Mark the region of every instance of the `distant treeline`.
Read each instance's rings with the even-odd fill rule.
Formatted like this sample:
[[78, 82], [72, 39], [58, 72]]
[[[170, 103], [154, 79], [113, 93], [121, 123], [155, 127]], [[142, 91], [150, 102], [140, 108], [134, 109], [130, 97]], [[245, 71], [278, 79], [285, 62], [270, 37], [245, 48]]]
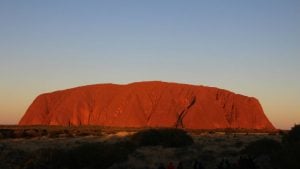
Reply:
[[[0, 125], [0, 139], [11, 138], [25, 138], [45, 136], [54, 137], [67, 137], [84, 136], [91, 135], [100, 136], [104, 133], [105, 134], [111, 134], [122, 131], [132, 132], [136, 132], [149, 129], [175, 129], [173, 128], [130, 128], [126, 127], [122, 128], [118, 127], [91, 126], [56, 126], [34, 125], [30, 126], [8, 125]], [[231, 128], [226, 128], [224, 129], [182, 129], [189, 133], [196, 134], [201, 134], [205, 133], [210, 134], [222, 134], [239, 133], [243, 134], [256, 133], [267, 133], [272, 134], [285, 133], [289, 131], [275, 130], [251, 129], [245, 129], [239, 128], [235, 129]]]

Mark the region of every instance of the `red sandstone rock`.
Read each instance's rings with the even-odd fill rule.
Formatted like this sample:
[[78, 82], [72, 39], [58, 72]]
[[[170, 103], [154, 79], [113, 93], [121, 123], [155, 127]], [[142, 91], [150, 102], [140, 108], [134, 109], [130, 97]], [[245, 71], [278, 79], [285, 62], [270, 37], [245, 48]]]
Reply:
[[85, 86], [40, 95], [36, 98], [20, 121], [18, 125], [95, 125], [119, 127], [178, 127], [192, 129], [240, 128], [249, 129], [275, 129], [265, 115], [261, 106], [257, 99], [240, 95], [224, 90], [216, 88], [183, 84], [160, 82], [139, 82], [126, 85], [104, 84]]

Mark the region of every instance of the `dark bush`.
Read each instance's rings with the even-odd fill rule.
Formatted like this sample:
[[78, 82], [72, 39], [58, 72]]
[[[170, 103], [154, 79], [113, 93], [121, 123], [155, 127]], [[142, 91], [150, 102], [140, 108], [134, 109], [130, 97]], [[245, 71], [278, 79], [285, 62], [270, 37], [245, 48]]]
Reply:
[[66, 154], [67, 153], [62, 150], [57, 148], [45, 148], [34, 151], [30, 154], [28, 158], [23, 165], [23, 168], [26, 169], [52, 169], [56, 168], [58, 169], [62, 168], [63, 165], [66, 165], [65, 161], [66, 155], [65, 157]]
[[277, 152], [282, 148], [280, 142], [276, 141], [276, 140], [264, 138], [253, 142], [246, 146], [241, 152], [244, 154], [245, 154], [249, 155], [253, 157], [257, 157], [261, 155], [270, 155]]
[[26, 129], [28, 130], [24, 130], [23, 137], [31, 138], [36, 137], [40, 137], [41, 135], [41, 134], [38, 129]]
[[286, 169], [299, 169], [300, 167], [300, 161], [299, 163], [300, 155], [300, 125], [295, 125], [288, 133], [283, 135], [282, 148], [283, 146], [282, 150], [272, 156], [272, 162], [274, 165], [275, 166]]
[[48, 135], [48, 131], [46, 129], [42, 129], [41, 131], [40, 129], [41, 136], [47, 136]]
[[127, 159], [128, 155], [134, 151], [135, 150], [135, 146], [129, 142], [118, 142], [120, 143], [113, 144], [91, 143], [83, 145], [80, 146], [68, 152], [68, 154], [66, 154], [70, 157], [68, 159], [69, 167], [73, 169], [87, 168], [94, 169], [104, 169], [114, 164]]
[[21, 168], [20, 165], [21, 164], [24, 162], [27, 154], [24, 151], [15, 149], [5, 148], [4, 146], [4, 148], [0, 153], [0, 168], [3, 169], [17, 169]]
[[283, 136], [283, 140], [284, 142], [293, 143], [300, 143], [300, 125], [296, 125], [288, 132], [289, 133]]
[[54, 148], [56, 149], [41, 149], [34, 152], [29, 157], [24, 164], [24, 169], [84, 169], [105, 169], [116, 163], [120, 162], [127, 159], [128, 155], [134, 151], [136, 147], [132, 143], [123, 141], [125, 142], [119, 142], [114, 144], [96, 143], [87, 143], [80, 145], [80, 146], [65, 150]]
[[291, 169], [299, 169], [300, 167], [300, 161], [299, 163], [300, 155], [300, 144], [292, 144], [290, 145], [283, 145], [283, 149], [282, 150], [275, 153], [271, 156], [272, 163], [276, 168]]
[[80, 137], [87, 136], [93, 135], [88, 131], [78, 131], [76, 134], [76, 136], [82, 136]]
[[133, 142], [139, 146], [155, 146], [159, 145], [165, 147], [180, 147], [187, 146], [193, 144], [193, 140], [191, 136], [187, 134], [184, 130], [176, 129], [151, 129], [147, 130], [144, 130], [137, 133], [132, 136], [131, 139]]
[[57, 138], [61, 135], [59, 134], [63, 134], [63, 131], [59, 130], [48, 130], [48, 137], [51, 138]]
[[244, 144], [244, 142], [240, 141], [236, 141], [234, 144], [235, 147], [237, 148], [241, 148]]
[[291, 169], [299, 169], [300, 167], [300, 161], [299, 163], [300, 155], [300, 125], [296, 125], [287, 133], [281, 133], [283, 134], [282, 143], [280, 143], [274, 140], [268, 139], [264, 139], [256, 141], [252, 143], [251, 143], [242, 150], [242, 153], [250, 155], [254, 156], [252, 157], [257, 157], [261, 155], [267, 155], [270, 159], [271, 164], [274, 168]]
[[3, 139], [14, 138], [14, 130], [10, 129], [0, 129], [0, 132]]
[[215, 156], [215, 152], [211, 150], [205, 150], [199, 155], [199, 159], [201, 159], [205, 161], [214, 161], [216, 157]]
[[20, 129], [16, 130], [15, 129], [13, 136], [14, 134], [14, 138], [24, 138], [25, 137], [24, 134], [24, 130]]

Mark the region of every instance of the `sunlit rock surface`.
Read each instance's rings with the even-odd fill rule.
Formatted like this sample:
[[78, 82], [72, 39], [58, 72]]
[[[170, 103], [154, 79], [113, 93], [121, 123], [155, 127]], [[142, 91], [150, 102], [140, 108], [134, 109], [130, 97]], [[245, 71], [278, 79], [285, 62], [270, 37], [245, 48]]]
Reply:
[[150, 82], [138, 82], [125, 85], [107, 84], [101, 84], [85, 86], [43, 94], [37, 97], [30, 106], [18, 124], [21, 125], [94, 125], [118, 127], [174, 127], [192, 129], [213, 129], [228, 128], [259, 129], [275, 129], [265, 115], [261, 106], [258, 100], [252, 97], [243, 96], [226, 90], [210, 87], [156, 81]]

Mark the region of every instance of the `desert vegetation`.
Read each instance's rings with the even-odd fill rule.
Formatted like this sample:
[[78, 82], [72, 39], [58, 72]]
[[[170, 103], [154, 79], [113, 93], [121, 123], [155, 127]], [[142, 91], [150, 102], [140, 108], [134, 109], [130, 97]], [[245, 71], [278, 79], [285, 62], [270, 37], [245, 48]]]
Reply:
[[284, 134], [281, 141], [277, 141], [270, 139], [262, 139], [251, 143], [244, 148], [241, 153], [249, 155], [253, 157], [254, 158], [259, 159], [265, 158], [265, 161], [269, 161], [270, 164], [272, 168], [293, 169], [295, 169], [300, 168], [300, 162], [299, 164], [300, 154], [300, 125], [295, 125], [288, 133]]
[[76, 127], [68, 126], [50, 126], [52, 127], [46, 126], [0, 126], [0, 139], [21, 138], [27, 138], [46, 137], [50, 138], [69, 137], [87, 136], [89, 135], [100, 136], [102, 132], [103, 127], [95, 126], [80, 126]]
[[[70, 128], [68, 129], [60, 127], [49, 128], [39, 127], [36, 129], [29, 128], [25, 129], [8, 129], [6, 128], [1, 130], [2, 136], [2, 140], [6, 140], [0, 144], [0, 159], [3, 163], [0, 164], [0, 168], [4, 168], [45, 169], [49, 169], [60, 168], [64, 169], [68, 168], [73, 169], [79, 169], [83, 168], [96, 169], [107, 168], [115, 164], [123, 161], [139, 147], [148, 146], [179, 147], [189, 145], [193, 143], [193, 139], [185, 131], [177, 129], [157, 129], [143, 130], [127, 137], [114, 141], [112, 137], [109, 140], [103, 141], [103, 139], [91, 141], [90, 136], [100, 138], [105, 134], [106, 136], [111, 135], [113, 131], [107, 131], [104, 133], [97, 127]], [[33, 149], [26, 150], [26, 145], [20, 148], [14, 146], [14, 141], [19, 141], [23, 139], [29, 141], [33, 141], [27, 138], [35, 139], [34, 141], [42, 143], [48, 142], [46, 146], [37, 147]], [[65, 141], [57, 142], [57, 139], [71, 139], [77, 137], [88, 137], [82, 140], [76, 140], [79, 142], [71, 142]], [[53, 142], [48, 143], [52, 138]], [[25, 133], [30, 133], [31, 135], [23, 134]], [[115, 132], [119, 130], [116, 129]]]
[[187, 134], [184, 130], [176, 129], [159, 129], [161, 130], [155, 129], [148, 129], [150, 130], [145, 130], [138, 132], [131, 136], [131, 140], [139, 146], [141, 147], [144, 146], [153, 146], [172, 147], [177, 147], [188, 146], [192, 144], [193, 144], [193, 140], [191, 136]]
[[299, 165], [297, 160], [300, 159], [299, 152], [299, 126], [295, 126], [291, 131], [278, 133], [253, 133], [208, 131], [206, 132], [189, 132], [178, 129], [147, 129], [143, 130], [129, 129], [117, 129], [103, 128], [95, 126], [83, 127], [54, 127], [33, 126], [24, 128], [4, 127], [1, 128], [0, 151], [0, 168], [11, 169], [84, 169], [100, 169], [104, 168], [115, 169], [127, 168], [138, 169], [147, 168], [154, 169], [163, 163], [166, 168], [170, 161], [176, 166], [180, 163], [185, 168], [194, 168], [194, 164], [196, 160], [206, 169], [237, 168], [238, 164], [244, 167], [249, 167], [249, 163], [253, 164], [252, 168], [269, 169], [298, 169]]

